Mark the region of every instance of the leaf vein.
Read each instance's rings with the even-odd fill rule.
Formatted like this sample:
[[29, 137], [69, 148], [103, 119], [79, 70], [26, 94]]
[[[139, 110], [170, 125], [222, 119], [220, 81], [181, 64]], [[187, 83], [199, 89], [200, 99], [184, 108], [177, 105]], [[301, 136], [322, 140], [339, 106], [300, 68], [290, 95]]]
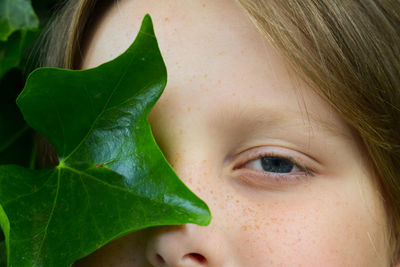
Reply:
[[[80, 175], [85, 176], [91, 179], [103, 184], [107, 186], [129, 194], [133, 195], [137, 197], [143, 198], [150, 199], [149, 197], [145, 197], [139, 194], [136, 194], [133, 190], [146, 183], [145, 181], [139, 184], [135, 185], [136, 186], [130, 189], [132, 190], [127, 190], [126, 188], [120, 187], [107, 183], [104, 181], [94, 176], [89, 174], [70, 167], [68, 166], [64, 166], [63, 168], [67, 169]], [[151, 200], [160, 204], [167, 204], [163, 202], [158, 200], [159, 199], [153, 199]]]
[[45, 228], [44, 229], [44, 233], [43, 238], [40, 245], [37, 256], [34, 262], [34, 265], [36, 265], [40, 257], [40, 254], [44, 244], [44, 242], [46, 238], [48, 227], [49, 226], [53, 216], [56, 205], [58, 198], [60, 186], [61, 174], [61, 170], [58, 170], [58, 175], [57, 180], [58, 178], [57, 185], [57, 189], [53, 204], [52, 210], [51, 211], [50, 216], [47, 223]]
[[71, 153], [64, 158], [63, 161], [66, 162], [81, 146], [88, 137], [93, 130], [97, 122], [107, 109], [108, 105], [110, 102], [114, 94], [117, 90], [123, 78], [126, 74], [128, 71], [128, 67], [125, 72], [125, 73], [122, 74], [117, 84], [112, 91], [110, 95], [104, 105], [101, 111], [97, 116], [93, 122], [87, 133], [82, 139], [77, 146], [73, 149]]
[[[87, 189], [87, 187], [82, 178], [82, 176], [79, 176], [81, 182], [86, 193], [88, 199], [87, 201], [90, 208], [92, 209], [93, 206], [92, 205], [90, 199], [90, 195]], [[95, 226], [98, 231], [99, 235], [101, 236], [104, 241], [106, 239], [100, 230], [100, 228], [98, 226], [98, 224], [95, 217], [92, 212], [89, 211], [88, 213], [89, 213], [93, 220]]]
[[15, 198], [3, 203], [4, 206], [9, 204], [10, 203], [17, 201], [22, 198], [35, 194], [38, 192], [48, 184], [52, 177], [50, 174], [49, 177], [40, 187], [36, 189], [36, 191], [21, 195], [20, 195], [16, 198]]

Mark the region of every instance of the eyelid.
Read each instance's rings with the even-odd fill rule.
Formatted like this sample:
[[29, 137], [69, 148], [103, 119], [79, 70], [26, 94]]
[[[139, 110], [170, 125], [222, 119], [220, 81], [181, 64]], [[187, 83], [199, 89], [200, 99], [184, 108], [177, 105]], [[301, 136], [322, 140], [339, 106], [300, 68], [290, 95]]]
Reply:
[[262, 156], [276, 157], [283, 158], [288, 160], [299, 167], [302, 167], [314, 172], [317, 168], [316, 163], [313, 163], [314, 160], [300, 152], [290, 149], [282, 147], [272, 146], [261, 146], [252, 148], [239, 153], [232, 169], [236, 169], [241, 167], [252, 160], [254, 160], [264, 157]]
[[[241, 165], [242, 168], [248, 166], [252, 163], [256, 161], [260, 161], [264, 158], [273, 158], [287, 161], [288, 162], [300, 171], [305, 172], [308, 176], [309, 172], [309, 171], [307, 167], [302, 165], [296, 161], [296, 160], [289, 156], [270, 154], [269, 153], [265, 154], [263, 153], [262, 155], [253, 159], [248, 160], [245, 164]], [[273, 175], [288, 175], [293, 174], [293, 170], [292, 172], [282, 172], [284, 173], [274, 172], [265, 171], [263, 172], [269, 173]], [[250, 169], [254, 169], [252, 168], [247, 168]], [[264, 170], [260, 170], [258, 171], [262, 171]]]
[[[278, 186], [292, 184], [296, 184], [315, 175], [317, 172], [316, 164], [313, 160], [302, 153], [286, 148], [274, 146], [261, 146], [254, 148], [241, 152], [238, 156], [233, 168], [233, 169], [241, 182], [262, 188], [272, 188]], [[242, 168], [252, 161], [260, 159], [265, 156], [272, 157], [276, 157], [289, 160], [293, 164], [299, 168], [301, 172], [289, 173], [274, 173], [248, 168]]]

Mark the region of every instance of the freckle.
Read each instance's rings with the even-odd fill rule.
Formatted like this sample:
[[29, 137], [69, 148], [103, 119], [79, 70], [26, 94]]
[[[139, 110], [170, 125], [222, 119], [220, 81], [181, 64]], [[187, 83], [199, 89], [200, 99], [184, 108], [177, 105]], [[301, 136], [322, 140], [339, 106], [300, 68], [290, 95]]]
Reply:
[[224, 51], [220, 51], [219, 53], [218, 51], [218, 55], [223, 55], [224, 53]]
[[210, 194], [214, 194], [214, 191], [212, 190], [210, 190]]
[[240, 228], [244, 231], [247, 231], [247, 226], [243, 226]]
[[169, 18], [167, 17], [163, 19], [165, 20], [163, 21], [168, 22], [169, 20]]
[[203, 160], [202, 162], [204, 165], [207, 161], [208, 160]]
[[278, 228], [276, 229], [275, 230], [276, 233], [280, 233], [280, 231]]
[[189, 178], [189, 183], [192, 183], [192, 178]]
[[218, 84], [221, 84], [221, 80], [218, 80]]
[[236, 96], [236, 93], [233, 93], [232, 96]]
[[256, 225], [255, 227], [258, 231], [260, 229], [259, 225]]
[[189, 108], [188, 106], [187, 111], [190, 112], [191, 110], [190, 106]]
[[240, 52], [242, 55], [244, 52], [243, 48]]
[[236, 203], [239, 204], [241, 202], [238, 200], [236, 200]]
[[206, 4], [202, 4], [202, 7], [205, 8], [206, 6]]
[[204, 78], [207, 78], [208, 76], [208, 74], [204, 74]]

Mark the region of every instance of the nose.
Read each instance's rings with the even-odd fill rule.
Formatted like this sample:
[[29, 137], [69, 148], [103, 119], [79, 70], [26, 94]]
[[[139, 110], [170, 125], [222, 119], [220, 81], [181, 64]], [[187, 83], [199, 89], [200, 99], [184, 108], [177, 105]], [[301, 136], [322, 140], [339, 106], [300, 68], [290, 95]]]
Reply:
[[228, 253], [223, 245], [222, 238], [212, 226], [204, 227], [191, 224], [155, 228], [151, 234], [147, 244], [146, 253], [147, 260], [155, 267], [207, 267], [220, 266], [218, 267], [228, 266]]

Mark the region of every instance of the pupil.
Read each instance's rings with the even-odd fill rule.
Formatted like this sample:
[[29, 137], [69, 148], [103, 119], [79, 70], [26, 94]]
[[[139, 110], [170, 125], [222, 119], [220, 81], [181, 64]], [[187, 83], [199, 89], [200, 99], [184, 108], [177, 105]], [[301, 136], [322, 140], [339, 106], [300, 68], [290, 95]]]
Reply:
[[284, 159], [276, 157], [264, 157], [262, 158], [261, 159], [261, 163], [262, 167], [266, 172], [279, 173], [288, 173], [292, 171], [293, 167], [293, 163], [286, 159]]

